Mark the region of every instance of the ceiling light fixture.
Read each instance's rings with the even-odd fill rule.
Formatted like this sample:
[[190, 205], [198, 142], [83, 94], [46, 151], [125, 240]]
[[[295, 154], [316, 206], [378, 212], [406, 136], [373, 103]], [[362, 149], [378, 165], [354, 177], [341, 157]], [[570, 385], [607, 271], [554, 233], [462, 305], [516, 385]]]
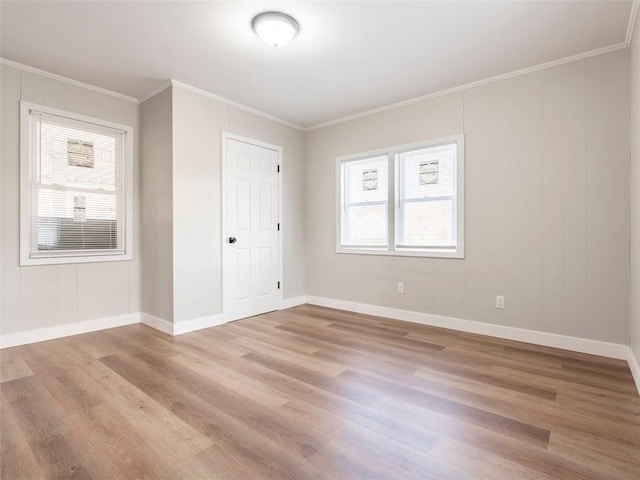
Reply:
[[274, 47], [281, 47], [289, 43], [299, 32], [300, 28], [298, 22], [291, 16], [281, 12], [271, 11], [258, 14], [254, 17], [251, 24], [254, 32], [266, 43]]

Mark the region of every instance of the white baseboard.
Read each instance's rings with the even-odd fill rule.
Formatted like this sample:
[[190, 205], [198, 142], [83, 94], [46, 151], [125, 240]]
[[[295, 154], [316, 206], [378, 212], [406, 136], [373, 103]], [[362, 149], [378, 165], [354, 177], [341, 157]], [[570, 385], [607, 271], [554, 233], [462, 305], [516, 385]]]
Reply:
[[425, 313], [378, 306], [314, 296], [307, 296], [307, 303], [322, 306], [406, 321], [495, 337], [596, 355], [625, 360], [629, 358], [629, 347], [625, 345], [542, 332], [449, 317]]
[[173, 335], [173, 323], [146, 313], [142, 313], [140, 321], [143, 324], [160, 331], [169, 335]]
[[144, 313], [141, 316], [141, 323], [156, 329], [164, 333], [175, 336], [219, 325], [226, 323], [223, 318], [222, 314], [218, 314], [199, 318], [176, 323], [173, 323], [163, 319]]
[[635, 355], [632, 349], [629, 346], [628, 353], [628, 363], [633, 377], [639, 394], [640, 394], [640, 364], [638, 359]]
[[40, 342], [64, 337], [87, 333], [111, 328], [139, 323], [141, 320], [141, 314], [137, 312], [127, 314], [72, 323], [8, 334], [4, 334], [0, 336], [0, 349], [8, 348], [22, 345]]
[[305, 296], [300, 296], [296, 297], [292, 297], [287, 299], [283, 299], [281, 309], [285, 309], [295, 307], [307, 303], [307, 297]]
[[175, 324], [146, 313], [135, 312], [127, 314], [104, 318], [78, 322], [56, 326], [0, 335], [0, 349], [13, 347], [102, 330], [122, 326], [141, 323], [167, 334], [174, 336], [183, 334], [198, 330], [215, 326], [225, 323], [222, 314], [213, 315], [181, 322]]
[[[305, 303], [411, 322], [524, 342], [613, 358], [627, 360], [640, 395], [640, 363], [629, 346], [618, 344], [560, 335], [499, 325], [478, 322], [431, 314], [314, 296], [300, 296], [284, 300], [282, 308], [291, 308]], [[136, 312], [127, 314], [26, 331], [0, 335], [0, 349], [8, 348], [127, 325], [141, 323], [173, 336], [187, 333], [224, 324], [223, 314], [218, 314], [177, 323], [173, 323], [145, 313]]]
[[173, 324], [173, 335], [175, 336], [195, 331], [220, 325], [226, 323], [222, 314], [217, 314], [208, 316], [176, 323]]

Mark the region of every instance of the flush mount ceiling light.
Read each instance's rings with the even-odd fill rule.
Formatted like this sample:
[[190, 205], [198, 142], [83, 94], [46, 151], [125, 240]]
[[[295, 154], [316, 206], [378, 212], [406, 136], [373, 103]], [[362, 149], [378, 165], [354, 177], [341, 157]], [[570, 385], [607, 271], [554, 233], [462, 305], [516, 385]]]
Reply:
[[252, 21], [252, 27], [255, 33], [266, 43], [274, 47], [281, 47], [289, 43], [299, 32], [300, 28], [298, 22], [291, 16], [281, 12], [270, 11], [257, 14]]

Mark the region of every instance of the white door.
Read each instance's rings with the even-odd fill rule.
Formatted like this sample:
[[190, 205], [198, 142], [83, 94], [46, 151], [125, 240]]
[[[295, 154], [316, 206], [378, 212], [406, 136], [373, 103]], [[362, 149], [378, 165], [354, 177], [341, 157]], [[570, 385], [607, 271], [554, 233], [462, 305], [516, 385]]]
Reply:
[[279, 167], [280, 151], [277, 146], [272, 148], [225, 136], [225, 142], [223, 206], [224, 211], [223, 246], [223, 311], [225, 320], [229, 321], [279, 309], [281, 304], [279, 234]]

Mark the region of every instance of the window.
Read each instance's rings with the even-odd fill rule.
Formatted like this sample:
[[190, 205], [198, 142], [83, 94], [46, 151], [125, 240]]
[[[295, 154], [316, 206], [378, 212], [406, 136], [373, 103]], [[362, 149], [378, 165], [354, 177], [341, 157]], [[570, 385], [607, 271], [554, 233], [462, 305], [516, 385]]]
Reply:
[[351, 247], [386, 247], [388, 240], [388, 221], [387, 217], [388, 203], [388, 162], [386, 157], [381, 156], [362, 160], [357, 160], [343, 164], [344, 177], [345, 179], [343, 193], [344, 214], [342, 243]]
[[88, 262], [131, 259], [132, 241], [132, 178], [133, 128], [25, 102], [21, 103], [21, 265]]
[[464, 258], [464, 138], [462, 134], [442, 139], [395, 147], [369, 153], [345, 156], [337, 159], [337, 191], [339, 195], [337, 203], [337, 252], [342, 253], [367, 253], [374, 254]]

